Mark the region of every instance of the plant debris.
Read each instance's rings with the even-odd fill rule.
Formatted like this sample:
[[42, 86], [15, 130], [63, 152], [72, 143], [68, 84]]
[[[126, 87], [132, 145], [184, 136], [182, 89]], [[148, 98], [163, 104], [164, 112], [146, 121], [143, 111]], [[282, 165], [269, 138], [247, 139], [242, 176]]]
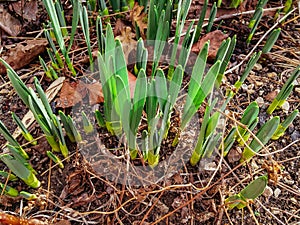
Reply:
[[0, 5], [0, 28], [8, 34], [8, 35], [13, 36], [17, 36], [21, 30], [21, 24], [19, 20], [14, 17], [5, 9], [3, 5]]
[[144, 8], [143, 6], [139, 6], [137, 2], [134, 6], [134, 7], [130, 12], [130, 18], [132, 22], [133, 27], [135, 27], [137, 25], [139, 28], [140, 33], [143, 38], [145, 38], [145, 34], [144, 30], [147, 28], [147, 24], [146, 20], [147, 16], [146, 13], [143, 12]]
[[9, 5], [9, 8], [21, 17], [29, 22], [34, 21], [37, 19], [38, 5], [38, 1], [36, 0], [27, 1], [23, 0], [19, 0], [21, 1], [13, 2]]
[[[7, 50], [6, 52], [1, 54], [1, 57], [15, 70], [21, 69], [22, 68], [27, 65], [39, 55], [45, 51], [48, 44], [47, 40], [43, 40], [38, 39], [34, 40], [26, 40], [22, 42], [12, 45], [4, 46]], [[6, 73], [6, 69], [4, 65], [0, 64], [0, 74], [2, 74]]]
[[[87, 84], [80, 80], [75, 81], [65, 80], [58, 98], [55, 100], [57, 108], [67, 108], [75, 106], [77, 104], [81, 104], [84, 98], [88, 96], [90, 105], [93, 105], [101, 103], [104, 101], [102, 90], [102, 86], [101, 86], [100, 82], [90, 83], [92, 84]], [[128, 71], [128, 76], [130, 88], [130, 92], [131, 97], [133, 97], [136, 79], [136, 78], [132, 73]]]
[[208, 60], [212, 60], [216, 58], [217, 52], [223, 40], [225, 40], [228, 36], [228, 35], [219, 30], [217, 30], [208, 33], [198, 40], [192, 47], [192, 52], [198, 54], [204, 45], [207, 41], [210, 41], [208, 55]]

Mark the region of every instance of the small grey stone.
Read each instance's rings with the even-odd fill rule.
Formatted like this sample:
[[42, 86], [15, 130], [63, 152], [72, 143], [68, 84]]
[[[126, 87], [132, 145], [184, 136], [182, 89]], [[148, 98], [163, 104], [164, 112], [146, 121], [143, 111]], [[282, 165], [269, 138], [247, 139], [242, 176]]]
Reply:
[[256, 100], [257, 103], [259, 107], [262, 107], [264, 104], [264, 99], [262, 97], [258, 97]]
[[274, 197], [277, 198], [278, 198], [279, 194], [280, 196], [281, 190], [278, 188], [277, 187], [274, 191]]
[[267, 186], [266, 185], [265, 191], [264, 189], [263, 195], [268, 198], [272, 196], [273, 195], [273, 191], [271, 187]]
[[292, 141], [296, 141], [296, 140], [300, 139], [300, 134], [296, 129], [291, 135], [291, 137]]
[[253, 68], [255, 70], [260, 71], [262, 69], [262, 65], [258, 63], [256, 63]]
[[282, 106], [283, 111], [286, 113], [288, 113], [290, 106], [288, 101], [285, 101], [283, 105]]

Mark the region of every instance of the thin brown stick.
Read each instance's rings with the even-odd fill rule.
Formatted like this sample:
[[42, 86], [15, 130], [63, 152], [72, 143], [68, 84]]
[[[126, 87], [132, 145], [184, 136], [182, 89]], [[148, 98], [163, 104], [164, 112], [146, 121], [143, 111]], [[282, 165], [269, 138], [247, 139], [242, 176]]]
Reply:
[[164, 192], [161, 192], [159, 196], [158, 196], [156, 200], [149, 209], [144, 216], [140, 224], [143, 225], [144, 221], [148, 218], [148, 216], [158, 202], [159, 200], [162, 196]]

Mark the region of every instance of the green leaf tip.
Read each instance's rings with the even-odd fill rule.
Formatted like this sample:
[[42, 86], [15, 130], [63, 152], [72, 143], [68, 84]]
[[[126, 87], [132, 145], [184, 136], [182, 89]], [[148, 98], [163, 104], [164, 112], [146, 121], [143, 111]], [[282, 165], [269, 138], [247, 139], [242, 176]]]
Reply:
[[253, 139], [248, 147], [245, 148], [242, 154], [241, 162], [249, 161], [255, 154], [256, 153], [262, 149], [263, 147], [261, 144], [265, 145], [271, 138], [279, 125], [280, 119], [278, 116], [276, 116], [266, 122], [259, 130], [256, 135], [256, 138]]
[[261, 195], [264, 191], [267, 185], [268, 181], [268, 175], [264, 175], [259, 177], [246, 186], [241, 192], [235, 195], [229, 197], [225, 199], [225, 203], [227, 203], [230, 210], [236, 207], [239, 209], [241, 209], [248, 205], [249, 200], [254, 200]]

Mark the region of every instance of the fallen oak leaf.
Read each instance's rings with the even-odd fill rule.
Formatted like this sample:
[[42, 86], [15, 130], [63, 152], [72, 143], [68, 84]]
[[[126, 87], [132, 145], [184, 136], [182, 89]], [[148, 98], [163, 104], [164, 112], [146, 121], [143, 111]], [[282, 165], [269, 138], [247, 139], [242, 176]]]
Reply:
[[[90, 105], [98, 104], [104, 102], [104, 98], [102, 90], [102, 86], [100, 82], [96, 82], [91, 84], [86, 84], [89, 94], [89, 101]], [[132, 99], [134, 95], [134, 93], [136, 82], [136, 76], [134, 76], [129, 70], [128, 72], [128, 79], [130, 91], [130, 95]]]
[[81, 81], [69, 82], [71, 81], [65, 80], [61, 89], [61, 91], [58, 99], [55, 100], [56, 106], [60, 108], [68, 108], [73, 106], [77, 104], [82, 102], [82, 99], [86, 96], [87, 92], [85, 84]]
[[87, 96], [89, 97], [89, 101], [90, 105], [92, 105], [100, 103], [104, 101], [101, 83], [97, 82], [91, 84], [87, 84], [79, 80], [74, 82], [66, 81], [64, 82], [60, 95], [58, 99], [56, 99], [56, 106], [62, 108], [68, 108], [82, 102], [83, 99]]
[[4, 7], [5, 6], [1, 4], [0, 7], [0, 28], [5, 31], [8, 35], [13, 36], [17, 36], [21, 30], [21, 28], [22, 26], [20, 21], [16, 18], [11, 15]]
[[274, 90], [276, 91], [272, 91], [270, 92], [264, 97], [265, 99], [266, 100], [270, 102], [272, 102], [274, 100], [278, 93], [278, 91]]
[[[96, 83], [89, 84], [85, 84], [88, 90], [89, 94], [89, 101], [90, 105], [92, 105], [104, 102], [104, 98], [102, 90], [102, 86], [100, 82], [94, 82]], [[130, 91], [130, 97], [133, 98], [134, 94], [135, 87], [136, 83], [136, 76], [134, 76], [129, 70], [128, 73], [128, 79]]]
[[104, 102], [104, 99], [102, 91], [102, 86], [99, 81], [95, 83], [90, 84], [86, 84], [86, 88], [88, 89], [89, 95], [88, 93], [89, 99], [90, 106], [91, 105], [98, 104]]
[[[1, 57], [15, 70], [17, 70], [29, 64], [32, 60], [43, 52], [44, 52], [48, 43], [47, 40], [41, 40], [38, 39], [34, 40], [26, 40], [22, 42], [13, 45], [5, 46], [7, 50]], [[5, 74], [6, 72], [6, 67], [2, 64], [0, 64], [0, 74]]]
[[127, 64], [130, 64], [129, 61], [130, 60], [129, 55], [132, 50], [136, 49], [137, 43], [137, 42], [135, 39], [134, 41], [135, 35], [132, 31], [130, 27], [126, 26], [128, 27], [123, 27], [123, 28], [121, 31], [120, 29], [121, 35], [117, 36], [116, 38], [117, 38], [121, 41], [122, 45], [122, 51], [123, 49], [125, 59]]
[[140, 33], [142, 37], [142, 38], [146, 38], [144, 30], [148, 27], [147, 26], [146, 20], [147, 16], [146, 13], [143, 12], [144, 8], [143, 6], [139, 6], [136, 2], [133, 8], [130, 12], [130, 18], [132, 22], [133, 27], [135, 27], [137, 25], [139, 27]]
[[[89, 84], [84, 83], [84, 82], [79, 80], [74, 82], [70, 82], [69, 80], [65, 80], [61, 89], [61, 92], [58, 99], [55, 100], [56, 106], [60, 108], [67, 108], [75, 106], [77, 104], [82, 103], [83, 99], [87, 96], [88, 96], [90, 105], [98, 104], [104, 102], [104, 98], [102, 90], [102, 86], [100, 82], [97, 82]], [[133, 98], [135, 85], [136, 83], [136, 78], [132, 73], [128, 71], [128, 78], [131, 98]]]
[[126, 26], [124, 22], [120, 19], [118, 18], [115, 24], [115, 26], [113, 32], [115, 37], [122, 34], [122, 32], [125, 28]]
[[38, 2], [37, 0], [33, 0], [29, 1], [22, 0], [20, 1], [10, 3], [9, 8], [12, 12], [13, 11], [24, 19], [25, 19], [30, 22], [30, 21], [34, 21], [37, 19], [38, 11]]
[[206, 34], [200, 39], [192, 46], [192, 52], [196, 53], [197, 54], [199, 53], [204, 45], [207, 41], [210, 41], [208, 53], [208, 60], [212, 60], [216, 58], [217, 52], [223, 40], [225, 40], [228, 36], [228, 35], [219, 30], [215, 30], [217, 31], [210, 32]]

